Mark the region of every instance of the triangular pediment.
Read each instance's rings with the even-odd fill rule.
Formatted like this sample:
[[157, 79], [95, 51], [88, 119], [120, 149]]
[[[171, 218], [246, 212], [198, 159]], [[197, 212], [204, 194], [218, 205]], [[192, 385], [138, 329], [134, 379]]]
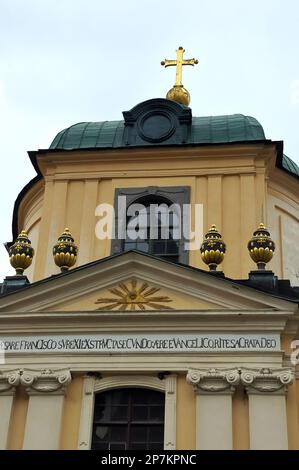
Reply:
[[157, 283], [154, 279], [137, 275], [131, 276], [125, 273], [123, 278], [116, 282], [112, 280], [111, 284], [105, 283], [105, 287], [101, 288], [100, 286], [91, 292], [54, 306], [51, 309], [66, 311], [80, 311], [84, 310], [111, 311], [159, 311], [201, 309], [212, 309], [219, 308], [219, 303], [203, 298], [198, 298], [183, 291], [179, 292], [175, 289], [161, 283]]
[[66, 274], [55, 276], [35, 283], [23, 290], [0, 298], [0, 311], [11, 312], [88, 312], [93, 311], [104, 312], [108, 311], [129, 312], [184, 310], [192, 311], [205, 310], [257, 310], [270, 309], [277, 310], [290, 309], [290, 303], [245, 286], [239, 285], [230, 280], [219, 278], [203, 271], [189, 267], [166, 262], [160, 259], [134, 252], [130, 252], [111, 257], [79, 267]]

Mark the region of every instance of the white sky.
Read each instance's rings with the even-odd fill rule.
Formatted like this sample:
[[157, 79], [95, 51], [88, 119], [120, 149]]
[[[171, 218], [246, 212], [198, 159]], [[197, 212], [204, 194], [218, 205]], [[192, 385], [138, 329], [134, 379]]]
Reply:
[[184, 68], [183, 82], [191, 94], [191, 105], [194, 116], [241, 113], [256, 117], [263, 125], [267, 138], [284, 141], [286, 154], [299, 164], [299, 3], [295, 0], [252, 0], [248, 2], [236, 0], [115, 0], [110, 2], [98, 0], [0, 0], [0, 135], [1, 143], [0, 278], [15, 272], [9, 266], [7, 254], [1, 243], [11, 240], [11, 225], [13, 205], [20, 190], [35, 174], [26, 152], [40, 148], [47, 148], [59, 130], [77, 122], [122, 119], [122, 112], [147, 99], [164, 96], [174, 82], [174, 68], [164, 69], [159, 62], [165, 58], [175, 58], [175, 49], [181, 45], [186, 49], [185, 58], [199, 58], [199, 66]]

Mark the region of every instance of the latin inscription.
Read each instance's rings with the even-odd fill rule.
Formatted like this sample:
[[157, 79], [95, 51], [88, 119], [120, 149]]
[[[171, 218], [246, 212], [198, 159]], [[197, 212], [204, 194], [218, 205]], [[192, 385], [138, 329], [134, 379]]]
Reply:
[[280, 351], [280, 340], [279, 335], [274, 335], [266, 334], [262, 335], [202, 334], [184, 334], [178, 335], [164, 334], [147, 334], [143, 335], [139, 334], [116, 335], [102, 334], [88, 334], [86, 335], [63, 335], [43, 336], [45, 335], [10, 337], [1, 337], [2, 346], [4, 346], [5, 353], [38, 353], [43, 352], [48, 353], [81, 352], [110, 353], [166, 352], [173, 353], [183, 352], [252, 351]]

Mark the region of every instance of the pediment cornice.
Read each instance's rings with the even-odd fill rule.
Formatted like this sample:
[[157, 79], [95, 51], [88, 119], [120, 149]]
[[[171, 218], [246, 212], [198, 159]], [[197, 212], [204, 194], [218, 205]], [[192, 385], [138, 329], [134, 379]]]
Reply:
[[21, 291], [0, 298], [0, 312], [27, 313], [42, 312], [63, 310], [62, 305], [91, 294], [95, 296], [95, 300], [100, 297], [99, 292], [136, 279], [148, 284], [152, 288], [159, 288], [159, 295], [167, 300], [162, 306], [175, 306], [165, 298], [169, 295], [163, 291], [168, 289], [178, 293], [202, 302], [212, 303], [220, 310], [238, 310], [242, 312], [257, 310], [269, 310], [293, 313], [297, 310], [297, 305], [293, 303], [267, 294], [252, 288], [238, 284], [231, 280], [215, 277], [208, 273], [194, 268], [165, 262], [153, 257], [143, 255], [136, 252], [130, 252], [104, 259], [75, 269], [64, 275], [57, 275], [38, 282]]

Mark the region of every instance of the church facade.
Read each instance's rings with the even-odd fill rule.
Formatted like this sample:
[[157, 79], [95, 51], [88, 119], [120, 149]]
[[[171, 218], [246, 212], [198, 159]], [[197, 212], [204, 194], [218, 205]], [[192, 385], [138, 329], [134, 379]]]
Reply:
[[[21, 192], [16, 200], [13, 217], [13, 242], [6, 243], [11, 262], [17, 274], [2, 281], [0, 300], [1, 338], [4, 351], [0, 371], [0, 449], [168, 449], [299, 449], [299, 370], [298, 361], [299, 331], [299, 168], [283, 152], [283, 142], [266, 139], [262, 126], [256, 119], [243, 115], [194, 117], [178, 81], [167, 99], [150, 99], [125, 112], [121, 121], [76, 124], [57, 134], [49, 149], [28, 152], [37, 175]], [[177, 226], [188, 227], [187, 233], [202, 231], [204, 237], [199, 246], [188, 245], [182, 236], [174, 237]], [[151, 205], [164, 207], [156, 219], [157, 237], [152, 239], [148, 231]], [[163, 221], [167, 220], [170, 238], [162, 237]], [[132, 233], [144, 229], [138, 239], [127, 236], [129, 226]], [[163, 212], [173, 206], [172, 216], [163, 220]], [[136, 210], [142, 206], [144, 218], [136, 220]]]

